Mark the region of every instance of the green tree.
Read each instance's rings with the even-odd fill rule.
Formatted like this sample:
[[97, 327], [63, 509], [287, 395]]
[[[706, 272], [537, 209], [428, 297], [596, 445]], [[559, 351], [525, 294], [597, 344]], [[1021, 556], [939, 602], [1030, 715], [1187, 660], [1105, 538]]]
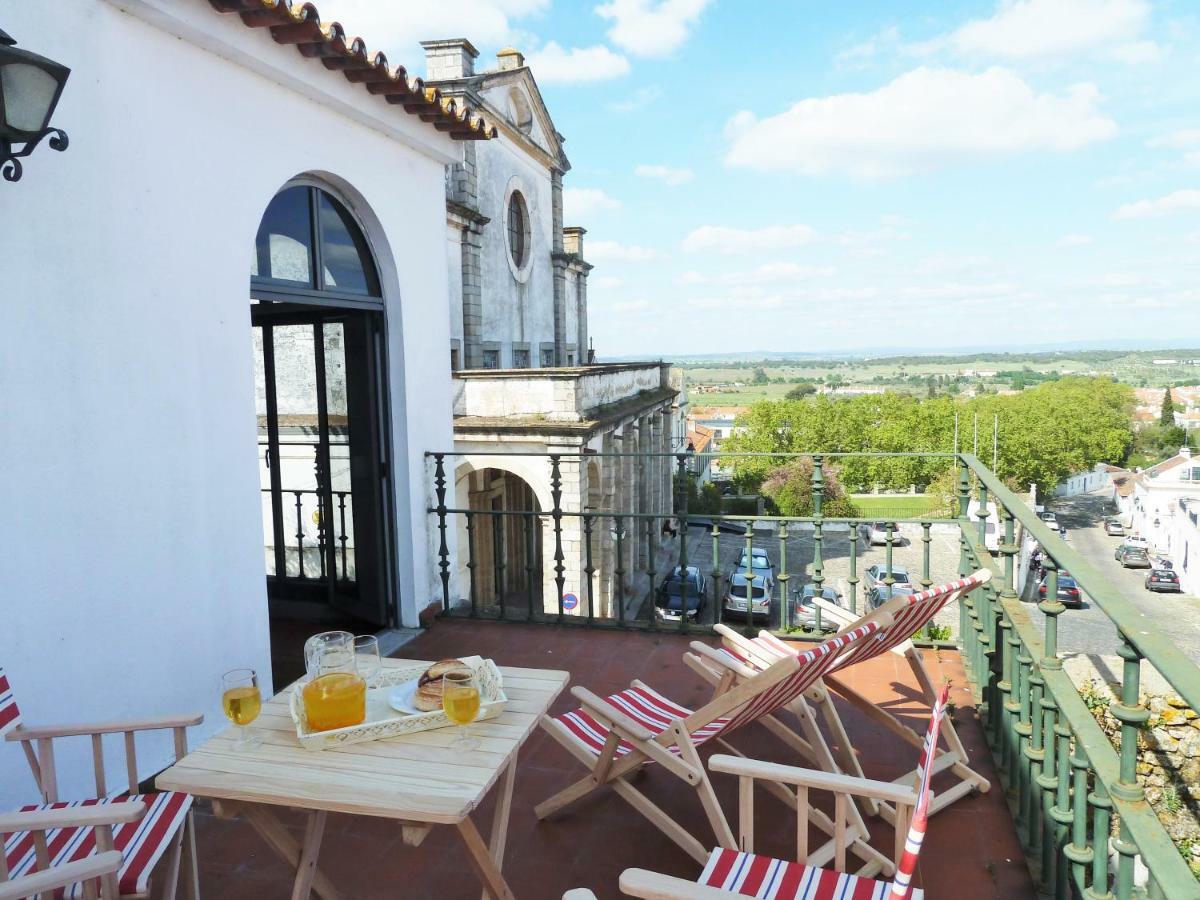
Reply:
[[768, 377], [764, 369], [760, 367], [756, 367], [753, 371], [751, 383], [756, 384], [764, 384], [768, 383]]
[[801, 400], [816, 393], [816, 386], [811, 382], [805, 382], [803, 381], [798, 383], [785, 394], [785, 399], [790, 400]]
[[[814, 515], [812, 480], [814, 466], [811, 458], [806, 457], [794, 460], [772, 470], [762, 485], [762, 491], [775, 513], [785, 516], [805, 517]], [[846, 496], [840, 484], [835, 466], [825, 465], [823, 471], [822, 515], [837, 517], [853, 517], [858, 515], [858, 510]]]
[[1166, 426], [1175, 426], [1175, 421], [1174, 417], [1175, 409], [1173, 400], [1171, 387], [1168, 385], [1164, 392], [1160, 415], [1160, 424]]

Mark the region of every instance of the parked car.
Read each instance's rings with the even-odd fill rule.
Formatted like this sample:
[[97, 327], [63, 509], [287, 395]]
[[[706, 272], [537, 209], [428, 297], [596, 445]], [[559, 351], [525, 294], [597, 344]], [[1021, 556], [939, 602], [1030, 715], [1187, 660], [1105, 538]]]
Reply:
[[[723, 608], [726, 615], [755, 618], [769, 618], [771, 601], [773, 593], [773, 581], [766, 575], [756, 573], [750, 576], [750, 585], [747, 584], [747, 575], [745, 569], [739, 569], [730, 575], [729, 584], [723, 602]], [[748, 587], [750, 595], [749, 600], [747, 596]], [[748, 601], [751, 608], [747, 609]]]
[[1136, 533], [1126, 537], [1123, 543], [1128, 545], [1145, 549], [1148, 551], [1150, 546], [1148, 539]]
[[[743, 536], [746, 530], [745, 525], [737, 522], [722, 519], [717, 521], [718, 532]], [[713, 524], [713, 519], [706, 517], [688, 517], [688, 524], [689, 528], [699, 528], [703, 529], [707, 532], [711, 532]]]
[[1113, 558], [1126, 568], [1153, 568], [1146, 548], [1126, 543], [1116, 548]]
[[886, 546], [888, 542], [888, 529], [891, 528], [892, 540], [894, 545], [902, 542], [899, 526], [897, 523], [862, 523], [859, 527], [859, 533], [861, 537], [868, 545], [877, 546]]
[[678, 621], [682, 618], [686, 598], [686, 615], [690, 621], [697, 621], [706, 596], [707, 580], [697, 566], [687, 566], [686, 575], [681, 576], [680, 567], [676, 566], [664, 579], [656, 596], [656, 615], [661, 619], [667, 621]]
[[[752, 567], [756, 573], [767, 572], [773, 572], [774, 565], [769, 558], [765, 549], [757, 547], [751, 547], [751, 553]], [[743, 547], [739, 554], [735, 566], [739, 569], [743, 569], [747, 566], [746, 551]]]
[[1059, 530], [1059, 525], [1055, 513], [1049, 510], [1043, 510], [1038, 513], [1038, 518], [1049, 527], [1054, 530]]
[[[869, 589], [878, 584], [886, 584], [887, 568], [886, 563], [872, 565], [865, 570], [865, 587]], [[911, 585], [911, 579], [905, 566], [893, 563], [891, 567], [892, 582]]]
[[[1081, 592], [1075, 579], [1066, 571], [1060, 571], [1058, 575], [1057, 590], [1057, 598], [1063, 605], [1079, 608], [1083, 606], [1083, 602]], [[1038, 586], [1039, 598], [1045, 599], [1047, 594], [1047, 579], [1044, 575]]]
[[1155, 568], [1150, 571], [1145, 578], [1144, 585], [1147, 590], [1154, 592], [1182, 592], [1178, 574], [1171, 569]]
[[1107, 535], [1114, 536], [1125, 536], [1125, 531], [1124, 526], [1119, 520], [1113, 519], [1109, 519], [1105, 521], [1104, 528]]
[[[796, 593], [794, 613], [794, 624], [809, 630], [814, 630], [817, 624], [815, 604], [816, 589], [814, 584], [810, 583], [805, 585]], [[843, 599], [833, 587], [823, 586], [820, 595], [822, 600], [839, 606], [844, 606]], [[823, 618], [821, 622], [822, 631], [828, 633], [838, 631], [838, 626], [827, 618]]]
[[867, 591], [867, 601], [870, 608], [875, 609], [898, 597], [905, 596], [911, 596], [916, 592], [912, 584], [899, 582], [889, 586], [880, 582]]

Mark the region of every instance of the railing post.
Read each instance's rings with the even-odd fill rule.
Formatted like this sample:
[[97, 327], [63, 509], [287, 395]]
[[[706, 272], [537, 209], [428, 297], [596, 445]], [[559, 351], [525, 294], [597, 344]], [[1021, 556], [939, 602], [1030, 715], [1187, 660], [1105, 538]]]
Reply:
[[[749, 604], [752, 595], [753, 581], [753, 520], [747, 520], [745, 524], [745, 549], [746, 571], [744, 577], [747, 581], [747, 603]], [[748, 636], [753, 634], [753, 627], [752, 616], [748, 613], [746, 617], [745, 632]], [[731, 580], [731, 594], [732, 592], [732, 578]]]
[[679, 568], [680, 600], [680, 631], [685, 633], [689, 630], [688, 615], [687, 573], [688, 569], [687, 551], [688, 527], [688, 492], [686, 488], [687, 468], [687, 453], [678, 453], [677, 458], [677, 478], [679, 482], [679, 495], [678, 514], [680, 539]]
[[594, 517], [584, 513], [582, 517], [585, 558], [584, 572], [587, 579], [587, 596], [588, 608], [587, 617], [588, 625], [593, 625], [595, 620], [595, 594], [594, 577], [596, 569], [593, 561], [592, 540], [594, 525]]
[[[779, 539], [780, 559], [780, 571], [776, 579], [779, 584], [780, 604], [779, 627], [781, 631], [785, 631], [791, 626], [792, 612], [789, 600], [788, 585], [791, 577], [787, 569], [787, 540], [788, 536], [787, 521], [780, 523]], [[768, 603], [768, 628], [770, 615], [770, 603]]]
[[[476, 583], [475, 536], [474, 514], [469, 511], [465, 514], [466, 522], [467, 544], [467, 559], [468, 579], [470, 594], [470, 615], [475, 618], [478, 614], [478, 593]], [[499, 597], [503, 597], [502, 590]]]
[[1092, 881], [1089, 900], [1107, 900], [1113, 896], [1108, 888], [1109, 882], [1109, 845], [1111, 829], [1111, 819], [1112, 801], [1101, 777], [1096, 777], [1094, 781], [1094, 791], [1088, 795], [1088, 802], [1092, 809], [1093, 817], [1092, 840]]
[[[445, 453], [434, 453], [435, 467], [434, 481], [437, 504], [436, 509], [438, 520], [439, 544], [438, 556], [443, 595], [443, 613], [450, 612], [450, 575], [449, 552], [447, 533], [447, 508], [446, 504], [447, 486], [444, 461]], [[303, 562], [301, 553], [301, 567]]]
[[714, 607], [714, 623], [721, 623], [723, 612], [722, 594], [720, 588], [720, 581], [721, 577], [719, 557], [719, 521], [714, 518], [711, 529], [711, 543], [712, 563], [711, 578], [713, 587], [712, 592]]
[[895, 582], [892, 570], [893, 566], [893, 552], [894, 542], [893, 523], [887, 522], [885, 532], [886, 541], [885, 552], [885, 559], [886, 569], [884, 583], [890, 589]]
[[531, 512], [524, 516], [525, 524], [526, 556], [526, 573], [527, 577], [526, 592], [527, 605], [526, 616], [526, 622], [534, 621], [535, 584], [540, 584], [541, 567], [537, 556], [537, 529], [540, 523], [537, 514]]
[[1071, 881], [1081, 888], [1085, 883], [1087, 867], [1092, 861], [1094, 851], [1088, 840], [1087, 816], [1088, 806], [1087, 790], [1089, 767], [1089, 763], [1080, 739], [1075, 735], [1070, 760], [1073, 776], [1071, 832], [1071, 841], [1063, 847], [1063, 854], [1071, 863]]
[[850, 593], [849, 601], [851, 613], [857, 616], [858, 610], [858, 602], [857, 587], [860, 580], [857, 574], [858, 550], [858, 537], [856, 528], [852, 525], [850, 535], [850, 558], [849, 563], [850, 567], [848, 581]]
[[[624, 566], [623, 546], [625, 534], [623, 516], [615, 515], [613, 519], [613, 529], [615, 541], [615, 566], [614, 570], [616, 593], [616, 604], [619, 624], [624, 625], [625, 621], [624, 586], [624, 575], [626, 574]], [[650, 627], [654, 628], [656, 624], [656, 614], [654, 608], [653, 598], [651, 598], [650, 621]]]
[[649, 588], [650, 603], [653, 607], [655, 586], [656, 562], [653, 541], [653, 531], [654, 521], [651, 517], [644, 520], [631, 516], [631, 523], [634, 528], [638, 528], [644, 523], [646, 527], [645, 543], [646, 555], [646, 564], [645, 571]]
[[558, 603], [557, 622], [561, 624], [564, 619], [565, 559], [562, 540], [562, 485], [559, 454], [550, 454], [551, 474], [550, 483], [551, 489], [553, 529], [555, 540], [555, 579]]
[[[1123, 800], [1139, 801], [1144, 799], [1144, 791], [1137, 781], [1136, 769], [1138, 752], [1137, 744], [1140, 727], [1149, 719], [1149, 710], [1140, 703], [1140, 654], [1124, 634], [1120, 634], [1121, 644], [1116, 651], [1123, 661], [1123, 671], [1120, 703], [1114, 703], [1110, 708], [1113, 714], [1121, 723], [1120, 778], [1110, 789], [1112, 794]], [[1118, 839], [1113, 843], [1119, 855], [1116, 882], [1116, 895], [1119, 900], [1125, 900], [1133, 894], [1134, 858], [1137, 854], [1137, 848], [1131, 836], [1126, 822], [1122, 818]]]
[[823, 457], [815, 454], [812, 458], [813, 463], [812, 482], [813, 517], [819, 518], [823, 515], [822, 511], [823, 501], [824, 478], [823, 473]]
[[933, 584], [931, 576], [931, 547], [932, 539], [930, 522], [921, 522], [922, 534], [922, 573], [920, 581], [923, 590], [928, 590]]
[[1011, 782], [1012, 770], [1013, 727], [1016, 708], [1013, 702], [1013, 666], [1019, 639], [1014, 639], [1012, 623], [1004, 602], [1018, 599], [1013, 587], [1014, 579], [1013, 557], [1016, 552], [1014, 542], [1014, 516], [1008, 508], [1003, 507], [1005, 529], [1004, 542], [1000, 548], [1004, 558], [1004, 581], [995, 608], [996, 616], [994, 636], [998, 668], [998, 679], [996, 683], [996, 699], [997, 707], [993, 712], [994, 738], [1000, 774]]

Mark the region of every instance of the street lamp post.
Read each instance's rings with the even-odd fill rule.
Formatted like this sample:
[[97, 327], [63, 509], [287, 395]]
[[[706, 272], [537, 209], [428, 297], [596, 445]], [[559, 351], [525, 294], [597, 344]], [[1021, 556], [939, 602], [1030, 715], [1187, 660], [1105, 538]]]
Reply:
[[70, 72], [68, 67], [28, 51], [16, 48], [16, 41], [0, 30], [0, 172], [8, 182], [18, 181], [23, 173], [21, 159], [30, 155], [43, 139], [49, 137], [49, 147], [62, 152], [68, 145], [68, 136], [61, 129], [50, 127], [49, 123]]

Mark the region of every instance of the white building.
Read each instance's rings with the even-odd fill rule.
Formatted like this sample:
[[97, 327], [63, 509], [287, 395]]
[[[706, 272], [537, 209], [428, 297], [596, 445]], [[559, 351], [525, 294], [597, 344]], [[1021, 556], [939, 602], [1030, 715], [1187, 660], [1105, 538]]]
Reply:
[[[462, 161], [462, 146], [495, 132], [479, 116], [405, 75], [335, 28], [322, 29], [309, 4], [272, 5], [250, 0], [64, 0], [5, 4], [3, 26], [21, 45], [72, 67], [54, 122], [71, 136], [63, 154], [43, 147], [26, 160], [23, 180], [0, 187], [0, 259], [7, 321], [0, 342], [0, 416], [10, 424], [0, 441], [7, 508], [0, 543], [7, 549], [0, 659], [30, 720], [67, 721], [204, 708], [208, 718], [193, 740], [223, 727], [218, 688], [222, 671], [253, 665], [270, 689], [272, 609], [313, 604], [382, 623], [416, 625], [418, 610], [441, 595], [428, 507], [426, 451], [452, 446], [454, 390], [445, 352], [452, 340], [447, 304], [445, 167]], [[33, 788], [16, 745], [0, 746], [0, 808], [30, 801]], [[90, 754], [85, 743], [60, 750], [58, 766], [65, 794], [86, 794]], [[335, 469], [344, 477], [356, 554], [354, 579], [340, 561]], [[270, 390], [274, 343], [288, 360], [305, 360], [311, 382]], [[297, 571], [305, 553], [290, 540], [299, 490], [300, 533], [324, 530], [317, 571]], [[301, 449], [323, 470], [320, 501], [292, 482]], [[270, 588], [264, 577], [264, 498], [280, 544]], [[167, 735], [138, 754], [145, 775], [159, 768], [170, 754]], [[118, 667], [119, 682], [95, 675]], [[346, 394], [328, 389], [343, 378]]]
[[1184, 548], [1177, 541], [1175, 520], [1183, 515], [1181, 503], [1200, 502], [1200, 458], [1194, 458], [1191, 450], [1184, 446], [1177, 455], [1155, 465], [1130, 478], [1131, 489], [1122, 497], [1118, 491], [1118, 504], [1132, 531], [1143, 535], [1149, 540], [1154, 551], [1171, 557], [1174, 562], [1178, 562], [1177, 556]]

